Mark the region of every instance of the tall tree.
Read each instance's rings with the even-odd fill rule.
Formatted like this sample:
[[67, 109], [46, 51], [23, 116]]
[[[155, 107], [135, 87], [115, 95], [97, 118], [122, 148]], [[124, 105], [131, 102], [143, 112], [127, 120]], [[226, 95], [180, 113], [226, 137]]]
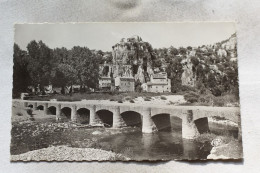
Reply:
[[172, 60], [168, 66], [166, 70], [168, 76], [171, 80], [171, 92], [175, 93], [181, 89], [181, 87], [182, 83], [181, 78], [183, 71], [182, 65], [181, 62], [181, 58], [179, 57], [177, 57], [173, 59]]
[[14, 63], [13, 68], [13, 98], [18, 97], [21, 92], [26, 92], [28, 85], [29, 87], [30, 81], [30, 77], [29, 73], [27, 69], [28, 63], [28, 55], [26, 51], [21, 50], [19, 46], [16, 44], [14, 44], [13, 63]]
[[52, 50], [48, 47], [41, 41], [40, 40], [38, 44], [35, 40], [32, 40], [27, 46], [28, 53], [29, 57], [29, 61], [28, 70], [30, 72], [30, 76], [32, 80], [32, 84], [36, 87], [39, 83], [41, 86], [48, 85], [50, 82], [52, 69], [51, 68]]

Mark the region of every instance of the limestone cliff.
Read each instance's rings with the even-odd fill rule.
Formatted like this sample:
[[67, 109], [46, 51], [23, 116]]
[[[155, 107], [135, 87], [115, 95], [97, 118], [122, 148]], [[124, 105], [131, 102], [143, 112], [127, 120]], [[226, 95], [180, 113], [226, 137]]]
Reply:
[[[195, 87], [196, 79], [196, 75], [193, 71], [194, 66], [191, 61], [191, 58], [194, 57], [198, 59], [199, 63], [203, 68], [208, 67], [212, 73], [217, 73], [221, 75], [224, 75], [224, 73], [218, 69], [218, 66], [223, 66], [222, 63], [229, 60], [230, 61], [237, 61], [236, 36], [236, 34], [233, 34], [230, 38], [221, 42], [213, 44], [214, 45], [204, 45], [200, 47], [193, 47], [192, 50], [188, 50], [181, 63], [182, 63], [183, 72], [181, 77], [182, 85], [191, 86], [191, 87]], [[222, 59], [221, 61], [219, 60]]]
[[116, 76], [125, 77], [134, 77], [136, 81], [138, 80], [142, 83], [144, 83], [150, 80], [149, 76], [153, 73], [151, 63], [151, 54], [153, 50], [152, 49], [151, 45], [147, 42], [143, 42], [140, 36], [134, 36], [126, 39], [122, 38], [120, 42], [116, 44], [112, 47], [113, 65], [113, 77], [118, 77]]
[[194, 87], [195, 85], [195, 74], [194, 74], [192, 69], [193, 65], [191, 61], [190, 57], [187, 58], [182, 61], [183, 67], [183, 72], [181, 77], [182, 85], [184, 85]]

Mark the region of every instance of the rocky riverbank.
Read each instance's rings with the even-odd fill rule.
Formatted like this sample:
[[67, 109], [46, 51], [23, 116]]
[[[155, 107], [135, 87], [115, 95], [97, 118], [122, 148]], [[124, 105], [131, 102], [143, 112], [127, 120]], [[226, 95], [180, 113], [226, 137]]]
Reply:
[[243, 152], [242, 148], [241, 141], [239, 141], [234, 139], [230, 140], [227, 144], [223, 139], [219, 138], [215, 138], [211, 143], [211, 144], [213, 147], [210, 153], [207, 157], [207, 159], [217, 160], [220, 159], [242, 159], [243, 157]]
[[103, 161], [110, 160], [108, 161], [119, 160], [128, 160], [130, 159], [120, 154], [117, 154], [110, 151], [100, 150], [102, 149], [84, 148], [75, 148], [64, 146], [53, 146], [51, 147], [45, 148], [37, 150], [27, 152], [22, 154], [16, 155], [11, 155], [11, 161]]

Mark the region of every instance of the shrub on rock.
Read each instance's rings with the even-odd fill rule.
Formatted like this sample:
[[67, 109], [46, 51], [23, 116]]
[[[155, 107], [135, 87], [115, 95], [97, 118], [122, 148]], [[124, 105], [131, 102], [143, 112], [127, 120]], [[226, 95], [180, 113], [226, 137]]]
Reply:
[[193, 92], [188, 92], [190, 93], [186, 93], [184, 96], [184, 98], [186, 101], [191, 103], [198, 102], [199, 95], [197, 93]]

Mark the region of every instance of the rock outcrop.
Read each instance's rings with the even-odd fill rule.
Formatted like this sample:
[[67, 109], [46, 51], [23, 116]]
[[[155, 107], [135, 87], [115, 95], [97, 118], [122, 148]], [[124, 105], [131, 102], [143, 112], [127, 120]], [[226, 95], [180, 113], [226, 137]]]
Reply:
[[193, 67], [193, 65], [191, 61], [190, 57], [187, 58], [182, 61], [183, 67], [183, 72], [181, 77], [182, 85], [184, 85], [194, 87], [195, 85], [195, 74], [194, 74], [192, 69]]
[[[236, 34], [233, 34], [230, 38], [219, 43], [216, 43], [212, 45], [204, 45], [200, 47], [195, 47], [191, 49], [193, 50], [188, 50], [182, 61], [183, 69], [182, 78], [181, 76], [182, 84], [182, 85], [191, 86], [191, 87], [195, 87], [196, 81], [196, 75], [193, 70], [194, 66], [195, 65], [191, 62], [191, 58], [194, 57], [198, 59], [199, 63], [203, 68], [204, 69], [207, 65], [210, 70], [211, 73], [217, 73], [221, 75], [225, 75], [218, 68], [218, 66], [222, 66], [222, 63], [228, 61], [232, 62], [236, 62], [237, 60], [236, 38]], [[210, 62], [211, 60], [211, 63], [207, 63]]]
[[112, 47], [112, 51], [113, 61], [111, 65], [105, 64], [100, 67], [100, 74], [103, 76], [110, 77], [108, 76], [113, 76], [113, 78], [120, 77], [132, 77], [136, 80], [135, 81], [139, 80], [142, 84], [150, 80], [149, 76], [154, 73], [153, 72], [151, 62], [151, 58], [153, 51], [151, 45], [147, 42], [143, 42], [140, 36], [134, 36], [133, 37], [125, 39], [126, 38], [121, 39], [121, 41], [113, 46]]

